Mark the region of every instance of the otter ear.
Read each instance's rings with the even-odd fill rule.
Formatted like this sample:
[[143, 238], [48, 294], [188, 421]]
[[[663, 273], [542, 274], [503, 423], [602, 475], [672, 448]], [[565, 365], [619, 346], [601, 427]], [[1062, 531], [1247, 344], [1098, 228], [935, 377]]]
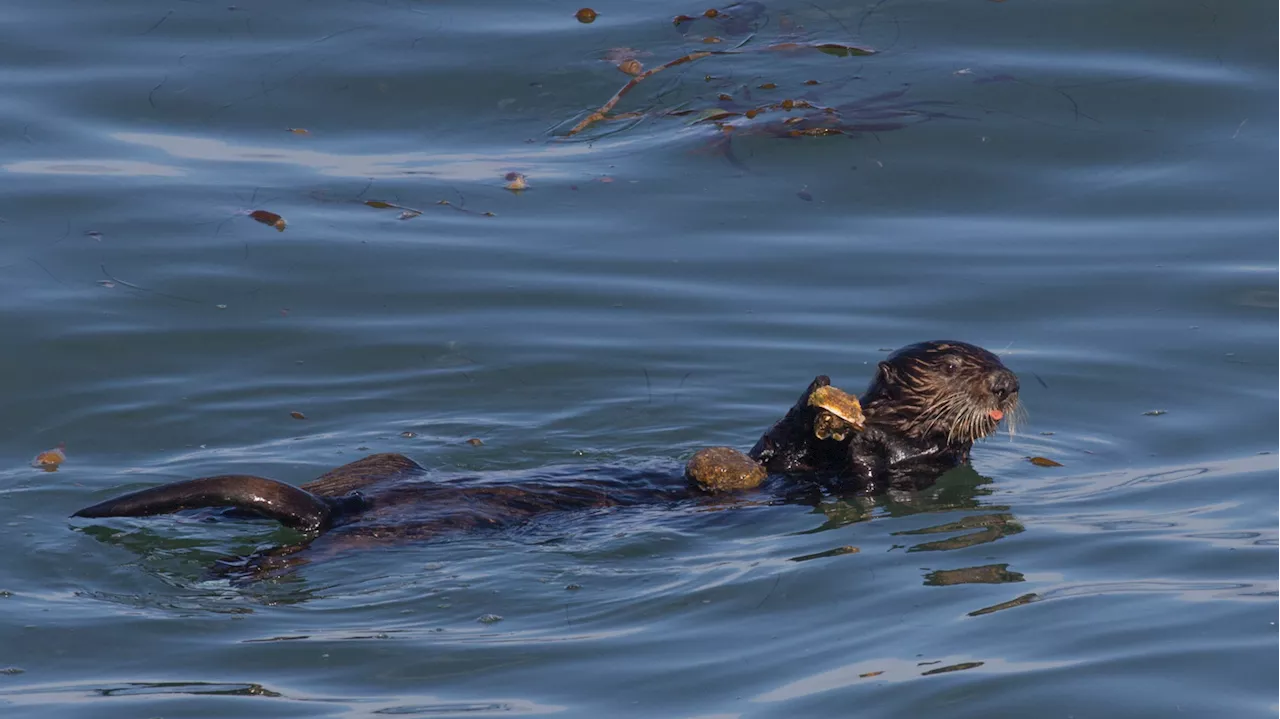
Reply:
[[878, 382], [882, 384], [895, 384], [899, 377], [898, 369], [885, 360], [878, 363], [877, 378]]

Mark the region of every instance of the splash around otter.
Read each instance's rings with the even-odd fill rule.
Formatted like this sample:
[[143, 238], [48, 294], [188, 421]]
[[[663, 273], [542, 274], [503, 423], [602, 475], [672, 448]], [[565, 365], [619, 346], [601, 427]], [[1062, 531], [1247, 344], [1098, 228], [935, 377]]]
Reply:
[[230, 508], [254, 517], [268, 518], [312, 536], [333, 532], [364, 539], [401, 541], [474, 528], [508, 526], [548, 512], [693, 500], [704, 501], [760, 486], [769, 476], [787, 482], [801, 476], [834, 488], [875, 494], [891, 487], [915, 489], [929, 485], [946, 470], [967, 461], [974, 442], [993, 433], [1000, 421], [1018, 410], [1018, 378], [991, 352], [963, 342], [933, 341], [903, 347], [881, 362], [867, 390], [857, 400], [833, 387], [825, 375], [815, 379], [793, 407], [745, 454], [725, 447], [699, 452], [686, 470], [691, 482], [682, 481], [671, 471], [640, 467], [548, 468], [500, 485], [487, 476], [447, 482], [434, 481], [419, 464], [400, 454], [376, 454], [335, 469], [300, 487], [253, 475], [222, 475], [176, 482], [121, 495], [77, 511], [73, 516], [87, 518], [151, 516], [198, 508]]

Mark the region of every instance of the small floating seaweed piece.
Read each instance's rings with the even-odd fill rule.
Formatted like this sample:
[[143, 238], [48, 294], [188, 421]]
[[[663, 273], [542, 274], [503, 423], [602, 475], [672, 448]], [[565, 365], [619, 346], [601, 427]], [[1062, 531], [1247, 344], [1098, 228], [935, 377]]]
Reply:
[[[821, 44], [781, 43], [764, 47], [743, 48], [747, 41], [727, 50], [708, 50], [693, 52], [649, 69], [634, 76], [604, 104], [581, 120], [565, 133], [566, 137], [575, 136], [595, 123], [610, 118], [609, 114], [625, 95], [641, 82], [655, 74], [669, 68], [688, 63], [714, 55], [737, 55], [763, 51], [815, 49], [828, 54], [843, 55], [872, 55], [875, 51], [862, 47], [829, 43]], [[782, 108], [789, 111], [797, 108], [810, 109], [820, 109], [805, 100], [788, 100]], [[926, 116], [923, 112], [907, 112], [894, 108], [875, 108], [883, 112], [891, 112], [894, 117], [906, 114]], [[718, 43], [723, 41], [717, 36], [709, 36], [703, 39], [703, 43]], [[776, 83], [763, 83], [759, 89], [776, 89]], [[838, 114], [838, 108], [820, 108], [825, 112], [834, 115]], [[696, 19], [684, 15], [676, 18], [676, 25], [683, 21]], [[730, 16], [722, 12], [717, 18], [717, 22]], [[883, 98], [869, 98], [861, 102], [868, 103]], [[816, 132], [808, 134], [845, 134], [830, 132]], [[754, 7], [760, 3], [740, 3]]]
[[1065, 466], [1060, 463], [1048, 458], [1039, 456], [1029, 457], [1028, 461], [1037, 466], [1044, 467], [1058, 467]]
[[309, 134], [308, 130], [304, 128], [287, 128], [289, 132], [294, 134], [305, 135]]
[[762, 47], [766, 51], [793, 51], [809, 49], [815, 49], [825, 54], [841, 57], [866, 56], [877, 54], [877, 51], [866, 47], [834, 43], [824, 43], [820, 44], [787, 42], [781, 42]]
[[683, 23], [687, 22], [691, 22], [697, 20], [697, 18], [686, 15], [677, 15], [673, 20], [673, 24], [678, 27]]
[[[423, 211], [412, 208], [405, 207], [383, 201], [373, 200], [367, 200], [363, 204], [379, 209], [393, 209], [402, 210], [397, 219], [404, 221], [423, 215]], [[449, 204], [443, 200], [442, 203]]]
[[60, 466], [66, 459], [65, 448], [65, 444], [60, 443], [54, 448], [40, 453], [35, 457], [31, 463], [33, 467], [49, 472], [57, 471]]
[[823, 558], [860, 553], [859, 548], [850, 545], [847, 545], [815, 553], [789, 558], [789, 561], [800, 562]]
[[293, 411], [289, 413], [291, 417], [296, 420], [304, 420], [308, 418], [302, 413], [297, 411]]
[[264, 210], [254, 210], [248, 214], [253, 219], [259, 222], [273, 227], [282, 233], [286, 229], [287, 223], [283, 217], [275, 213]]
[[399, 220], [409, 220], [424, 213], [420, 210], [400, 206], [394, 204], [381, 201], [369, 200], [364, 203], [368, 206], [380, 209], [397, 209], [402, 211], [398, 217]]
[[876, 671], [859, 674], [859, 678], [869, 678], [877, 676], [884, 674], [883, 670], [879, 671]]
[[598, 14], [597, 12], [590, 8], [580, 8], [575, 14], [576, 19], [581, 23], [586, 24], [590, 24], [597, 18]]
[[681, 57], [650, 69], [633, 78], [613, 95], [605, 104], [582, 120], [567, 132], [567, 136], [574, 136], [596, 122], [604, 119], [623, 96], [642, 81], [666, 69], [698, 60], [719, 53], [711, 51], [699, 51]]
[[472, 446], [483, 446], [483, 441], [478, 438], [471, 438], [467, 440], [466, 439], [466, 443]]
[[850, 45], [831, 43], [823, 43], [813, 47], [823, 53], [840, 57], [867, 56], [875, 54], [876, 51], [868, 48]]
[[972, 662], [964, 662], [929, 670], [922, 672], [921, 676], [927, 676], [966, 670], [981, 667], [985, 663], [981, 661], [976, 661]]
[[824, 127], [815, 127], [811, 128], [792, 130], [788, 133], [791, 137], [812, 136], [821, 136], [842, 135], [846, 133], [838, 128]]

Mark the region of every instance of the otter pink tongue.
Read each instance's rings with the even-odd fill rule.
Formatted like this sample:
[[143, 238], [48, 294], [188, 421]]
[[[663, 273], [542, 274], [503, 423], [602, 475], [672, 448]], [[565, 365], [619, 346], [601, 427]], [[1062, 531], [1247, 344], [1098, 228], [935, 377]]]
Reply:
[[990, 410], [989, 415], [994, 421], [1000, 421], [1004, 417], [1004, 413], [1000, 410]]

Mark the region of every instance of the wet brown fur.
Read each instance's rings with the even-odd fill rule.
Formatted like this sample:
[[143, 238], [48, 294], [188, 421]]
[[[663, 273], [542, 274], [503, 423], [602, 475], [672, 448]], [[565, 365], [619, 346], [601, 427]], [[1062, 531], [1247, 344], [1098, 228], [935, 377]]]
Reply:
[[966, 343], [942, 341], [915, 345], [899, 350], [878, 366], [877, 375], [861, 400], [865, 411], [873, 423], [884, 430], [912, 438], [945, 437], [948, 444], [970, 444], [995, 432], [998, 422], [990, 416], [996, 410], [1011, 418], [1017, 411], [1020, 387], [1016, 377], [989, 351]]

